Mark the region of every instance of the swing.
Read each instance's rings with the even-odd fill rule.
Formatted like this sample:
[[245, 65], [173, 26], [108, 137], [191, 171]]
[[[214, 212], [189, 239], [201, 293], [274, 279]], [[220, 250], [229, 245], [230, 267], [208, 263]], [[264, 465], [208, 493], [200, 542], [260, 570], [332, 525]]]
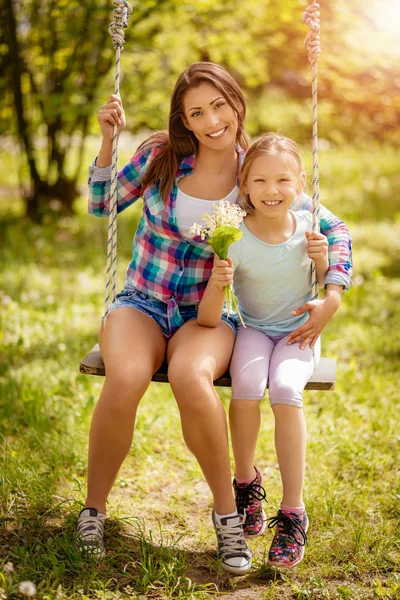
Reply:
[[[313, 231], [319, 231], [319, 187], [318, 164], [317, 109], [317, 61], [320, 54], [319, 35], [320, 26], [318, 16], [314, 13], [319, 9], [314, 5], [308, 6], [303, 15], [303, 22], [309, 26], [310, 30], [307, 35], [305, 43], [312, 69], [313, 128], [313, 194], [312, 198], [313, 206]], [[114, 126], [112, 157], [112, 169], [110, 195], [112, 204], [109, 217], [107, 263], [106, 277], [105, 320], [108, 314], [110, 305], [116, 296], [116, 258], [117, 236], [116, 222], [117, 216], [117, 151], [117, 126]], [[124, 35], [123, 28], [127, 27], [127, 19], [132, 10], [126, 0], [114, 0], [114, 21], [109, 28], [116, 54], [115, 94], [119, 94], [120, 64], [120, 53], [123, 49]], [[329, 358], [321, 358], [305, 388], [307, 390], [331, 390], [335, 389], [336, 373], [336, 360]], [[105, 376], [105, 369], [98, 344], [96, 344], [80, 363], [79, 371], [84, 374]], [[166, 361], [152, 377], [153, 382], [168, 383], [168, 367]], [[313, 262], [312, 271], [312, 288], [311, 300], [318, 298], [318, 287], [315, 264]], [[214, 381], [214, 385], [218, 386], [231, 387], [231, 381], [228, 371], [221, 377]]]

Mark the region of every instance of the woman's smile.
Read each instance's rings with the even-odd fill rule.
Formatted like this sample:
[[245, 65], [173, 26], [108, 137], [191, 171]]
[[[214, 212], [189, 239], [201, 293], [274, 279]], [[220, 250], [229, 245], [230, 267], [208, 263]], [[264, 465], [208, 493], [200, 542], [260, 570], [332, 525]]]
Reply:
[[221, 138], [226, 131], [228, 127], [226, 126], [213, 133], [211, 133], [205, 134], [208, 136], [214, 139], [218, 139]]

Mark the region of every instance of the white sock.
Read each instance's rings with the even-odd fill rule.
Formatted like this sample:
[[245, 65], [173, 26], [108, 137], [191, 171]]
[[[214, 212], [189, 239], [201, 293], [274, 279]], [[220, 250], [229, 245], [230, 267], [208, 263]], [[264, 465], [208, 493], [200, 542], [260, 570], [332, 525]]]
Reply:
[[238, 516], [238, 515], [237, 511], [234, 512], [229, 514], [221, 515], [220, 515], [214, 511], [215, 519], [216, 523], [219, 525], [221, 525], [221, 520], [222, 518], [233, 517]]

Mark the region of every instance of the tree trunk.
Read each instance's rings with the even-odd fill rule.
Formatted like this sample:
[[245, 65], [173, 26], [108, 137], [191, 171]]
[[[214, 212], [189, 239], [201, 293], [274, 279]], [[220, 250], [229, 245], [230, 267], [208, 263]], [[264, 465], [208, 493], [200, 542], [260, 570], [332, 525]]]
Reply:
[[44, 216], [52, 213], [56, 213], [66, 215], [73, 215], [73, 203], [78, 193], [78, 188], [75, 180], [66, 178], [61, 176], [54, 184], [50, 185], [45, 181], [41, 181], [34, 187], [30, 196], [26, 200], [26, 213], [29, 218], [36, 222], [41, 222]]
[[22, 77], [22, 65], [19, 44], [17, 34], [17, 27], [12, 0], [5, 0], [7, 28], [6, 29], [9, 46], [8, 58], [12, 65], [11, 74], [16, 113], [17, 121], [18, 137], [24, 146], [30, 172], [32, 193], [28, 206], [28, 213], [35, 215], [39, 205], [39, 201], [38, 190], [40, 190], [42, 182], [38, 171], [36, 165], [33, 148], [28, 129], [28, 125], [25, 116], [24, 104], [21, 81]]

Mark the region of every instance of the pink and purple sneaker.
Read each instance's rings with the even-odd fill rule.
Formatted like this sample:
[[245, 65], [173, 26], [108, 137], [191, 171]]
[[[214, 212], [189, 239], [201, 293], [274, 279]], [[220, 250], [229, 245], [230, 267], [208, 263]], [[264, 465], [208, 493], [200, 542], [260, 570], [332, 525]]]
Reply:
[[262, 475], [258, 469], [254, 467], [256, 474], [253, 480], [247, 483], [239, 483], [234, 478], [233, 485], [238, 513], [245, 516], [245, 520], [243, 528], [245, 537], [252, 538], [262, 535], [266, 527], [266, 515], [262, 507], [262, 500], [266, 500], [266, 493], [262, 485]]
[[306, 535], [309, 525], [308, 517], [305, 511], [301, 513], [279, 510], [276, 516], [268, 519], [268, 527], [272, 528], [276, 526], [275, 534], [269, 551], [268, 562], [271, 565], [277, 567], [292, 567], [301, 562], [304, 556], [305, 546], [307, 539]]

